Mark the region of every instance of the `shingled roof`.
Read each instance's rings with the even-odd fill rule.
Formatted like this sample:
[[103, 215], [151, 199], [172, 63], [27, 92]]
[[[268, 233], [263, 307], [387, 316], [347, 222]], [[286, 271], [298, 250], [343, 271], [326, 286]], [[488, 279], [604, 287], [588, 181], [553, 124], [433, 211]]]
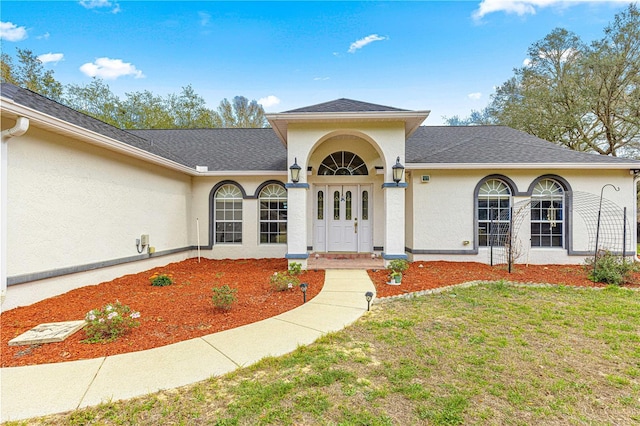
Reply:
[[210, 171], [241, 171], [245, 170], [268, 171], [286, 171], [288, 166], [286, 149], [271, 128], [218, 128], [216, 129], [182, 129], [160, 130], [130, 130], [129, 132], [150, 142], [154, 145], [183, 158], [183, 164], [189, 167], [202, 166], [207, 166]]
[[283, 112], [283, 114], [290, 113], [318, 113], [363, 112], [376, 112], [393, 111], [400, 112], [409, 110], [402, 109], [370, 103], [343, 98], [335, 100], [300, 108]]
[[422, 126], [406, 141], [406, 163], [451, 164], [536, 164], [545, 165], [573, 163], [583, 164], [588, 163], [628, 164], [634, 160], [575, 151], [552, 143], [518, 130], [503, 126]]
[[[28, 90], [4, 82], [0, 87], [2, 97], [9, 99], [16, 103], [120, 142], [143, 150], [192, 169], [196, 166], [207, 166], [209, 171], [287, 171], [287, 149], [271, 128], [227, 129], [122, 130]], [[421, 126], [407, 139], [405, 164], [455, 165], [464, 164], [502, 164], [551, 166], [555, 164], [598, 164], [625, 167], [636, 164], [640, 167], [640, 161], [573, 151], [517, 130], [501, 126], [473, 126], [465, 127], [443, 126]], [[339, 99], [328, 102], [285, 112], [296, 113], [396, 111], [401, 112], [405, 110], [346, 99]]]

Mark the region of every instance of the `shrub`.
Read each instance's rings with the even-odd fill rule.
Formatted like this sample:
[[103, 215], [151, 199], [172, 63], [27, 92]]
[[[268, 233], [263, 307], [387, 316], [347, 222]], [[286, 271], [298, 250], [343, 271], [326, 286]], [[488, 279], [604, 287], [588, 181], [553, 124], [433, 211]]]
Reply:
[[237, 289], [232, 289], [226, 284], [220, 287], [215, 287], [212, 289], [213, 291], [212, 301], [215, 307], [222, 310], [230, 310], [232, 306], [237, 300]]
[[270, 283], [273, 289], [277, 291], [284, 291], [290, 289], [299, 285], [299, 279], [296, 277], [291, 275], [288, 270], [283, 272], [276, 272], [272, 275], [270, 279]]
[[108, 304], [99, 309], [94, 309], [87, 313], [85, 317], [86, 325], [84, 329], [88, 339], [83, 340], [84, 343], [96, 343], [112, 341], [125, 334], [132, 328], [136, 327], [140, 324], [136, 319], [140, 317], [140, 312], [132, 312], [128, 306], [121, 304], [118, 300], [114, 303]]
[[404, 272], [409, 268], [409, 263], [407, 260], [401, 259], [393, 259], [395, 260], [391, 260], [387, 268], [395, 272], [403, 273]]
[[606, 283], [614, 285], [619, 285], [629, 280], [631, 273], [638, 271], [638, 266], [632, 261], [627, 261], [620, 256], [616, 256], [608, 251], [597, 257], [597, 261], [592, 258], [586, 259], [585, 266], [588, 270], [589, 274], [588, 276], [591, 281]]
[[152, 287], [153, 286], [167, 286], [173, 284], [172, 274], [161, 274], [155, 273], [149, 278], [151, 282]]
[[292, 262], [289, 266], [289, 274], [294, 276], [299, 275], [301, 274], [302, 270], [302, 264], [297, 262]]

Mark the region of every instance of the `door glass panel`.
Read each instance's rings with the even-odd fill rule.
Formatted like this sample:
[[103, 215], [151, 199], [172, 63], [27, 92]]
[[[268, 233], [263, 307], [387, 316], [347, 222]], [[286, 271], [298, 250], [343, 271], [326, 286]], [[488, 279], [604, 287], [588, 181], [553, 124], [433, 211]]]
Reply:
[[368, 220], [368, 191], [363, 191], [362, 194], [362, 220]]
[[323, 191], [318, 191], [317, 200], [317, 219], [319, 220], [323, 220], [324, 201], [323, 196]]
[[352, 195], [351, 191], [347, 191], [346, 194], [346, 213], [345, 211], [346, 216], [346, 220], [351, 220], [352, 218]]
[[334, 191], [334, 220], [339, 220], [340, 218], [340, 192], [338, 191]]

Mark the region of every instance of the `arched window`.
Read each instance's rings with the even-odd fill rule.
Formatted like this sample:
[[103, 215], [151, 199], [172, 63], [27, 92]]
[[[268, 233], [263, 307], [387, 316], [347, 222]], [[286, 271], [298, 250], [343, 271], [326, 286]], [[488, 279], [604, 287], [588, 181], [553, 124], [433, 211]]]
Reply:
[[260, 192], [259, 196], [260, 208], [260, 243], [287, 243], [287, 192], [281, 185], [275, 184], [268, 184]]
[[215, 243], [242, 243], [242, 194], [240, 190], [237, 186], [230, 184], [224, 184], [215, 192], [215, 208], [214, 212], [215, 230]]
[[532, 192], [531, 201], [531, 247], [564, 247], [564, 191], [561, 185], [553, 179], [543, 179], [537, 183]]
[[351, 175], [368, 175], [368, 170], [364, 161], [357, 155], [353, 153], [345, 151], [341, 151], [332, 153], [323, 160], [318, 169], [318, 175], [325, 175], [329, 176], [334, 175], [338, 176]]
[[487, 179], [479, 189], [477, 198], [478, 220], [478, 242], [479, 246], [504, 246], [509, 231], [510, 223], [511, 190], [502, 180], [496, 179]]

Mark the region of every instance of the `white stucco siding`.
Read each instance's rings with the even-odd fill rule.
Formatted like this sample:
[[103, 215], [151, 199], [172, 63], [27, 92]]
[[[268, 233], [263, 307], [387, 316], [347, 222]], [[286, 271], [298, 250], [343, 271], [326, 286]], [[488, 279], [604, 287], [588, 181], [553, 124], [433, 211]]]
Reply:
[[191, 177], [165, 169], [78, 141], [32, 127], [26, 135], [10, 141], [8, 175], [8, 277], [114, 260], [138, 255], [134, 241], [142, 234], [148, 234], [151, 246], [155, 247], [157, 252], [189, 246], [189, 224], [186, 218], [190, 217]]
[[[192, 245], [197, 245], [198, 237], [196, 230], [196, 218], [199, 222], [200, 234], [200, 242], [201, 246], [213, 245], [211, 249], [201, 249], [201, 256], [214, 259], [269, 258], [283, 258], [287, 251], [287, 244], [261, 244], [259, 236], [259, 200], [252, 198], [260, 186], [267, 181], [273, 181], [286, 182], [286, 176], [281, 174], [251, 176], [197, 177], [193, 179], [192, 210], [189, 220], [191, 224], [191, 236]], [[234, 181], [242, 187], [246, 193], [247, 198], [243, 199], [242, 244], [216, 244], [214, 240], [209, 242], [210, 226], [214, 226], [213, 221], [213, 212], [210, 212], [210, 198], [212, 189], [221, 182], [230, 180]], [[192, 255], [198, 255], [195, 251]]]
[[[554, 175], [566, 180], [574, 194], [573, 211], [565, 216], [565, 221], [569, 221], [569, 228], [565, 233], [565, 248], [532, 248], [529, 243], [530, 219], [527, 212], [519, 229], [520, 240], [524, 241], [521, 256], [517, 261], [542, 264], [565, 263], [582, 263], [588, 252], [593, 250], [593, 236], [588, 236], [587, 227], [593, 228], [598, 205], [585, 206], [583, 200], [590, 195], [598, 201], [603, 184], [611, 184], [621, 189], [617, 192], [610, 187], [605, 188], [603, 198], [616, 204], [621, 209], [627, 207], [629, 250], [634, 248], [636, 228], [635, 219], [635, 191], [633, 179], [628, 170], [557, 170], [541, 169], [537, 170], [472, 170], [468, 171], [452, 170], [412, 170], [409, 188], [413, 211], [413, 229], [406, 241], [414, 240], [408, 247], [414, 252], [412, 259], [417, 260], [449, 260], [489, 262], [488, 248], [479, 247], [477, 254], [472, 253], [476, 244], [477, 233], [474, 212], [475, 206], [474, 191], [479, 182], [487, 176], [496, 174], [505, 176], [515, 184], [517, 193], [512, 200], [514, 205], [523, 205], [530, 197], [524, 194], [536, 179], [544, 175]], [[420, 177], [425, 174], [430, 176], [430, 183], [422, 183]], [[569, 255], [567, 249], [570, 245], [575, 255]], [[583, 212], [590, 209], [590, 216]]]

